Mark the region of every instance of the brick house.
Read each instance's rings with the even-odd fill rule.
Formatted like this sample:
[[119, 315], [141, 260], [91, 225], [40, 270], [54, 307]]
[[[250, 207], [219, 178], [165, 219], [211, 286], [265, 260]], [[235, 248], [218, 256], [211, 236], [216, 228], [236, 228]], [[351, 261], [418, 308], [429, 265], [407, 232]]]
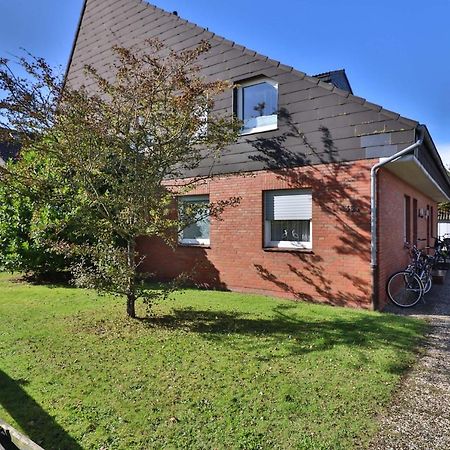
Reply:
[[185, 176], [214, 175], [187, 196], [177, 200], [189, 202], [213, 202], [233, 196], [241, 196], [240, 206], [225, 211], [221, 220], [202, 221], [183, 230], [176, 251], [153, 239], [141, 238], [138, 251], [152, 255], [144, 261], [146, 271], [154, 273], [161, 279], [169, 279], [191, 270], [197, 285], [353, 306], [382, 309], [386, 301], [384, 284], [391, 273], [403, 267], [408, 259], [405, 241], [425, 246], [436, 235], [437, 203], [450, 199], [450, 183], [436, 148], [426, 127], [354, 95], [344, 71], [337, 71], [311, 76], [266, 57], [140, 0], [86, 0], [83, 9], [65, 80], [75, 87], [84, 82], [82, 68], [86, 63], [106, 72], [112, 58], [111, 47], [115, 45], [130, 46], [155, 36], [175, 50], [179, 51], [196, 45], [202, 40], [210, 41], [212, 48], [201, 60], [202, 72], [211, 79], [228, 79], [236, 84], [233, 94], [223, 95], [216, 104], [217, 110], [237, 114], [245, 123], [238, 143], [228, 147], [218, 161], [204, 160], [200, 167]]
[[4, 140], [1, 139], [2, 132], [7, 134], [7, 130], [3, 129], [0, 129], [0, 166], [5, 165], [8, 160], [17, 158], [18, 153], [19, 149], [19, 146], [12, 143], [8, 141]]
[[16, 158], [18, 152], [18, 148], [9, 144], [10, 143], [0, 142], [0, 166], [4, 166], [9, 159], [12, 159]]

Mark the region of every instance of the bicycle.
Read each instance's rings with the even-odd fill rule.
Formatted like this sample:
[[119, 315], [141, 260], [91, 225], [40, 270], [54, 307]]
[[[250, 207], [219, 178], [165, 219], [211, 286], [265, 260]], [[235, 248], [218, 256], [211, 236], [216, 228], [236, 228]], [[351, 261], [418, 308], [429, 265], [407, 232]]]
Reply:
[[435, 264], [436, 268], [445, 268], [447, 265], [447, 260], [450, 256], [450, 238], [448, 234], [445, 234], [442, 239], [436, 237], [433, 248], [435, 252]]
[[411, 250], [411, 262], [406, 268], [391, 275], [388, 280], [386, 287], [389, 299], [396, 305], [403, 308], [415, 306], [423, 297], [427, 293], [431, 290], [432, 284], [432, 272], [435, 262], [435, 258], [424, 253], [414, 245]]

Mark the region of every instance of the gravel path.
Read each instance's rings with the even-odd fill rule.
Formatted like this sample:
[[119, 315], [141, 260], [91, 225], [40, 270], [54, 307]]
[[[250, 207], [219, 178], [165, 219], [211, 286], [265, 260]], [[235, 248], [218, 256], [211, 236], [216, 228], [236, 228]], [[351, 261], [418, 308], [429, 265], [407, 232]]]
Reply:
[[421, 303], [410, 310], [405, 311], [394, 307], [388, 308], [392, 312], [423, 318], [431, 323], [431, 329], [424, 346], [423, 353], [414, 367], [404, 380], [385, 416], [380, 417], [381, 431], [370, 446], [371, 450], [405, 449], [424, 450], [450, 450], [450, 271], [449, 269], [444, 285], [435, 285], [426, 298], [426, 304]]

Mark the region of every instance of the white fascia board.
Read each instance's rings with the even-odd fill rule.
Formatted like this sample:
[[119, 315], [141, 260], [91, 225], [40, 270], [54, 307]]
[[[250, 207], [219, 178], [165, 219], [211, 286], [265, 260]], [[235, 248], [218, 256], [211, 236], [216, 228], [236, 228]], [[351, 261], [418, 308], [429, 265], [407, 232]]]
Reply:
[[[409, 184], [425, 194], [434, 200], [438, 202], [450, 201], [450, 199], [436, 181], [425, 168], [415, 155], [407, 155], [386, 165], [385, 168]], [[412, 167], [416, 169], [415, 174], [411, 172]], [[417, 176], [411, 176], [413, 175], [419, 175]]]

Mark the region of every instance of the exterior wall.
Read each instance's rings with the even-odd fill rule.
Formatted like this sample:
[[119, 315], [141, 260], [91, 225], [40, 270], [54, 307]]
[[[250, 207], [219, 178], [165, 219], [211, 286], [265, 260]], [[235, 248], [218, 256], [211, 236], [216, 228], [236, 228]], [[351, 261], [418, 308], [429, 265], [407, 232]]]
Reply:
[[386, 283], [391, 274], [404, 268], [410, 260], [409, 251], [404, 245], [405, 215], [404, 196], [408, 195], [411, 199], [411, 240], [412, 236], [413, 219], [412, 206], [413, 198], [418, 200], [418, 210], [422, 208], [426, 210], [428, 204], [433, 207], [433, 228], [427, 237], [427, 219], [418, 217], [417, 226], [418, 248], [425, 248], [429, 242], [431, 246], [435, 243], [432, 237], [437, 235], [437, 203], [385, 169], [381, 169], [378, 175], [378, 197], [379, 201], [378, 230], [379, 274], [379, 292], [380, 310], [384, 307], [388, 301], [386, 293]]
[[[241, 195], [239, 206], [226, 209], [220, 220], [212, 219], [210, 236], [211, 242], [210, 248], [177, 247], [175, 251], [159, 241], [142, 238], [138, 245], [140, 253], [147, 255], [141, 270], [154, 273], [160, 279], [170, 279], [184, 272], [191, 275], [196, 284], [224, 289], [255, 292], [291, 298], [367, 308], [371, 307], [370, 238], [370, 168], [376, 161], [370, 160], [344, 164], [333, 164], [305, 167], [279, 172], [261, 171], [243, 175], [232, 175], [216, 177], [196, 189], [195, 194], [209, 194], [211, 202]], [[313, 199], [312, 224], [312, 237], [313, 247], [311, 252], [264, 250], [263, 190], [297, 188], [311, 188]]]

